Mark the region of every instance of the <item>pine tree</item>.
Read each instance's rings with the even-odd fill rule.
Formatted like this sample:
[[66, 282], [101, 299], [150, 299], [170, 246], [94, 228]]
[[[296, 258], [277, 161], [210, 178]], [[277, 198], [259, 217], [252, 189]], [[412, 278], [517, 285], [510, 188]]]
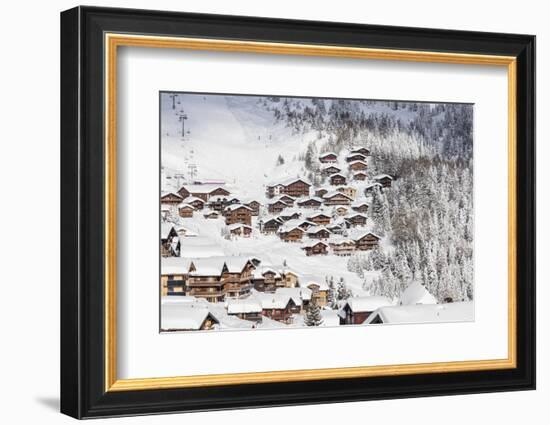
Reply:
[[323, 323], [323, 319], [321, 315], [321, 308], [317, 305], [316, 301], [312, 300], [306, 310], [306, 314], [304, 320], [304, 324], [307, 326], [319, 326]]

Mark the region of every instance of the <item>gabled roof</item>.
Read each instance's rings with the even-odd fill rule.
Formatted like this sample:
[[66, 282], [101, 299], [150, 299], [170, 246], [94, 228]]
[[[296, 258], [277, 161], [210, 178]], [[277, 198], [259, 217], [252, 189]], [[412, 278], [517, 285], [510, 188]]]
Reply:
[[339, 173], [336, 173], [332, 174], [328, 177], [331, 179], [335, 177], [341, 177], [345, 179], [346, 178], [343, 174]]
[[290, 224], [287, 222], [280, 226], [277, 232], [280, 233], [286, 233], [296, 229], [302, 232], [303, 233], [306, 231], [297, 225], [293, 224], [288, 225]]
[[335, 152], [329, 151], [330, 152], [326, 152], [319, 155], [319, 158], [323, 158], [330, 155], [337, 156], [338, 156]]
[[275, 292], [277, 294], [285, 296], [289, 296], [294, 302], [298, 306], [302, 305], [303, 301], [307, 301], [311, 300], [312, 293], [311, 289], [307, 288], [289, 288], [283, 287], [285, 288], [277, 288]]
[[246, 299], [228, 299], [226, 303], [227, 309], [228, 314], [255, 313], [261, 313], [262, 309], [261, 302], [257, 299], [253, 297], [250, 297]]
[[309, 234], [315, 234], [321, 231], [326, 231], [330, 233], [330, 232], [326, 227], [321, 225], [322, 226], [315, 226], [308, 229], [307, 232]]
[[356, 151], [354, 152], [352, 152], [345, 157], [348, 158], [356, 156], [362, 156], [364, 158], [368, 157], [364, 154]]
[[362, 164], [367, 166], [368, 164], [365, 162], [361, 160], [354, 160], [349, 163], [350, 166], [356, 164]]
[[309, 214], [307, 217], [308, 219], [320, 216], [324, 216], [330, 218], [332, 217], [328, 214], [324, 212], [317, 212], [313, 214]]
[[187, 274], [188, 272], [191, 261], [191, 259], [184, 258], [178, 257], [161, 257], [161, 275], [178, 275]]
[[425, 323], [452, 322], [473, 321], [475, 316], [474, 313], [474, 305], [472, 301], [466, 302], [459, 302], [443, 304], [423, 304], [382, 307], [370, 315], [364, 324], [370, 324], [379, 317], [383, 323], [395, 324], [408, 323]]
[[388, 178], [391, 180], [393, 180], [393, 177], [387, 174], [380, 174], [373, 177], [375, 180], [379, 180], [383, 179]]
[[252, 227], [241, 223], [235, 223], [228, 226], [227, 227], [229, 231], [233, 231], [242, 228], [244, 228], [252, 230]]
[[389, 298], [381, 296], [363, 296], [361, 297], [352, 297], [347, 299], [345, 304], [343, 308], [345, 308], [345, 305], [349, 306], [352, 312], [356, 313], [359, 312], [372, 312], [376, 310], [381, 307], [389, 306], [393, 305], [392, 301]]
[[223, 184], [210, 184], [207, 183], [203, 184], [188, 184], [182, 185], [179, 190], [184, 189], [191, 193], [201, 193], [208, 194], [218, 189], [222, 189], [229, 192], [224, 186]]
[[421, 283], [415, 282], [409, 285], [401, 295], [400, 299], [400, 303], [404, 305], [427, 304], [437, 304], [437, 300]]
[[193, 196], [190, 196], [184, 199], [186, 203], [197, 202], [197, 201], [204, 204], [206, 202], [201, 198]]
[[163, 198], [170, 195], [174, 196], [178, 198], [183, 199], [182, 196], [175, 192], [162, 192], [161, 194], [161, 198]]
[[350, 200], [354, 200], [352, 198], [341, 192], [337, 191], [333, 191], [329, 192], [324, 195], [323, 196], [324, 199], [328, 199], [332, 198], [337, 195], [342, 196]]
[[312, 248], [318, 245], [323, 245], [327, 248], [330, 246], [326, 243], [322, 241], [315, 241], [304, 244], [301, 249]]
[[225, 263], [225, 257], [213, 257], [211, 258], [204, 258], [196, 259], [192, 260], [190, 267], [189, 276], [221, 276]]
[[310, 285], [314, 285], [318, 286], [320, 290], [327, 290], [329, 289], [328, 285], [325, 280], [325, 279], [319, 276], [311, 275], [305, 274], [307, 275], [301, 275], [299, 276], [299, 280], [298, 282], [300, 287], [309, 287]]
[[249, 207], [245, 205], [237, 204], [233, 204], [228, 206], [225, 208], [225, 211], [235, 211], [235, 210], [243, 208], [249, 211], [251, 211], [253, 210]]
[[369, 235], [371, 235], [378, 239], [380, 239], [382, 238], [378, 235], [370, 231], [369, 231], [358, 234], [356, 237], [353, 238], [357, 241], [360, 240]]
[[308, 197], [298, 200], [298, 205], [311, 201], [317, 202], [319, 203], [323, 203], [323, 199], [319, 197], [313, 196], [312, 197]]
[[321, 169], [321, 171], [323, 171], [333, 168], [337, 168], [335, 169], [341, 170], [341, 168], [333, 164], [328, 164], [330, 165], [323, 166]]
[[186, 202], [183, 202], [177, 205], [178, 209], [187, 208], [194, 210], [195, 210], [195, 207]]
[[163, 304], [161, 311], [161, 328], [165, 330], [199, 330], [207, 319], [212, 319], [216, 325], [219, 321], [209, 310], [206, 306], [193, 304], [188, 305], [184, 304]]
[[268, 185], [268, 187], [273, 187], [281, 185], [283, 186], [287, 186], [293, 183], [300, 182], [302, 182], [309, 186], [312, 184], [305, 179], [301, 178], [289, 178], [284, 180]]

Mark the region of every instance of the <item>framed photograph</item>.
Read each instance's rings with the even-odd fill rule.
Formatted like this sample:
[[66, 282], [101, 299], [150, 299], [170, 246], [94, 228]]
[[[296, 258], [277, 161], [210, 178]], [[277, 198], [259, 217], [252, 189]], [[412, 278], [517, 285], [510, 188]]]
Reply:
[[79, 7], [61, 13], [61, 189], [62, 193], [61, 370], [61, 412], [82, 418], [535, 389], [535, 36], [119, 9]]

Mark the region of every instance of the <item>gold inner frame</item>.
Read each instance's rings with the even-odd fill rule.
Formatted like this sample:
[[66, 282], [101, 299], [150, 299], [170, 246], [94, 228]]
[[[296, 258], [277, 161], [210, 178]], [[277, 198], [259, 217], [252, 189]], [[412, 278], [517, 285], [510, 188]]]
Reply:
[[[517, 363], [516, 352], [516, 261], [517, 243], [516, 236], [516, 105], [516, 58], [512, 56], [501, 56], [384, 49], [378, 49], [317, 45], [294, 44], [135, 35], [106, 33], [104, 41], [105, 51], [105, 196], [105, 373], [105, 391], [124, 391], [260, 383], [401, 375], [506, 369], [515, 368]], [[116, 295], [116, 207], [116, 182], [117, 64], [117, 49], [121, 46], [240, 52], [288, 55], [316, 56], [399, 61], [502, 66], [507, 68], [508, 76], [508, 358], [502, 359], [353, 367], [261, 372], [128, 379], [118, 379], [116, 371], [117, 354]]]

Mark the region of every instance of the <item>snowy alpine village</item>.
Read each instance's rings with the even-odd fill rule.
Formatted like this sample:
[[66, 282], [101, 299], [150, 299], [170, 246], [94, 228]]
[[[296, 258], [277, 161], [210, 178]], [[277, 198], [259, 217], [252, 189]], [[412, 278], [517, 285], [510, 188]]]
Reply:
[[473, 104], [457, 104], [160, 92], [161, 191], [160, 196], [160, 284], [161, 332], [259, 329], [474, 321], [473, 254]]

